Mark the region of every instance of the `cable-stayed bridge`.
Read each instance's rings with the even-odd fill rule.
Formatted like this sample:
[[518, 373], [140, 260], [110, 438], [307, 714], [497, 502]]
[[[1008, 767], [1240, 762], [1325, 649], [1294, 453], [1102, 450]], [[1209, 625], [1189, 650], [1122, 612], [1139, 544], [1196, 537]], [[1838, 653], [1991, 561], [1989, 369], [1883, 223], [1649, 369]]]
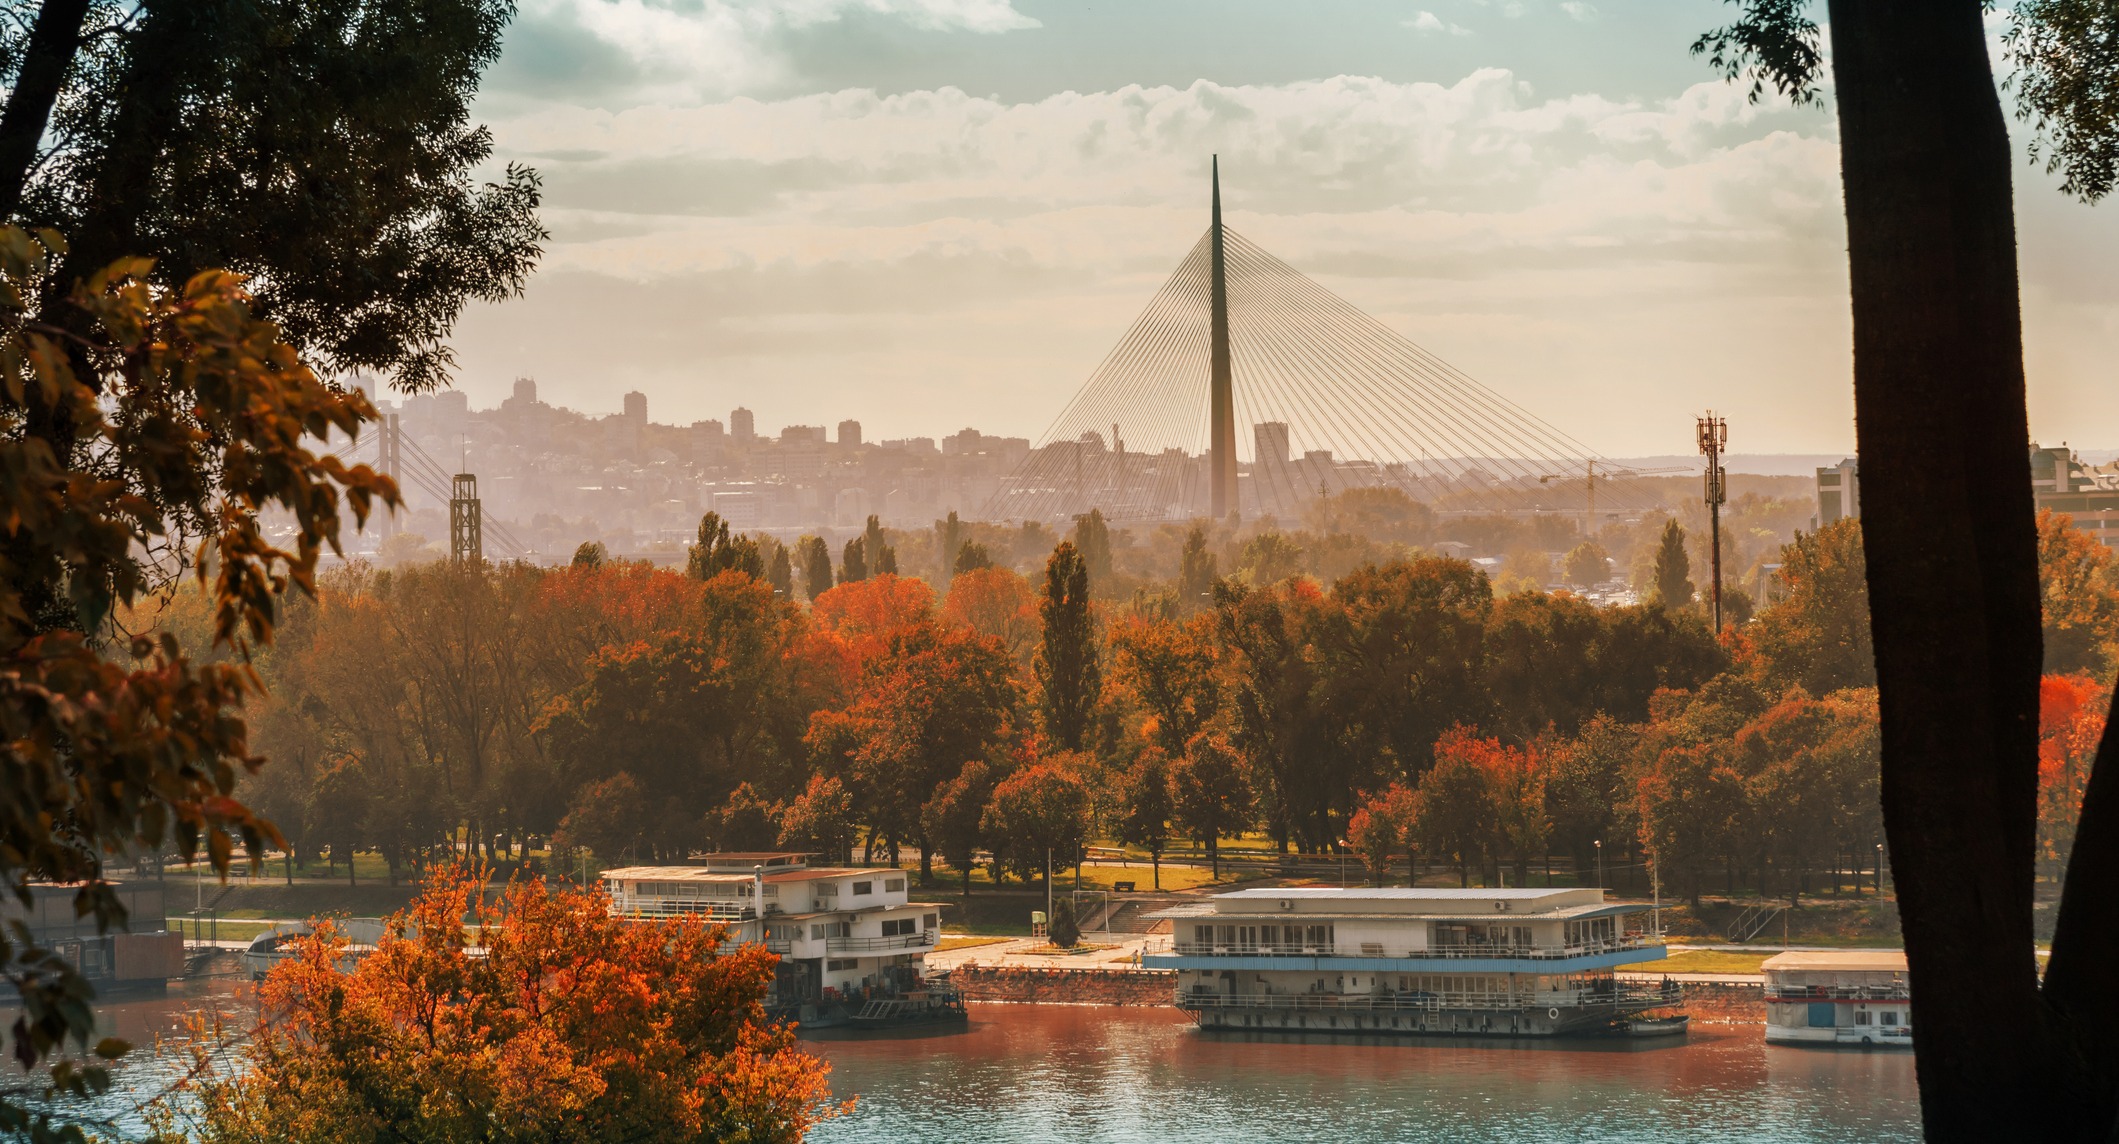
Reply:
[[1641, 507], [1622, 481], [1633, 472], [1606, 460], [1570, 436], [1408, 340], [1233, 230], [1222, 221], [1216, 160], [1210, 226], [1013, 474], [1004, 480], [980, 513], [986, 519], [1062, 521], [1096, 508], [1112, 519], [1143, 522], [1296, 516], [1315, 497], [1361, 487], [1393, 487], [1442, 509], [1507, 511], [1536, 506], [1563, 512], [1630, 511]]

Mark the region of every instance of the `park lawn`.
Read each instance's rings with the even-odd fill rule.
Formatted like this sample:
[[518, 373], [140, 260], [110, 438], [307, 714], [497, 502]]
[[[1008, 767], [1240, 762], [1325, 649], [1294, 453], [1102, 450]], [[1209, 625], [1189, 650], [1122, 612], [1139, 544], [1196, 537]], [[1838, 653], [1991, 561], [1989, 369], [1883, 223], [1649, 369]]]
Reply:
[[1006, 936], [978, 935], [945, 933], [940, 938], [934, 952], [943, 952], [1005, 943], [1013, 938]]
[[1704, 950], [1688, 950], [1662, 960], [1629, 964], [1620, 968], [1621, 972], [1688, 974], [1759, 974], [1764, 961], [1779, 951], [1764, 952]]

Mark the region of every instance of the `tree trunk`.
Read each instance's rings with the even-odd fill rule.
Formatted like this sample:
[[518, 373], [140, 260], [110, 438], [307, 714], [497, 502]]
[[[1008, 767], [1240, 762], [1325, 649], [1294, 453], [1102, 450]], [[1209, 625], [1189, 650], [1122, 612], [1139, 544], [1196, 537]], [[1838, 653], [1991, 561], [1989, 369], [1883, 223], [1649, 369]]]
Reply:
[[13, 221], [52, 111], [80, 45], [81, 30], [90, 6], [89, 0], [44, 0], [30, 31], [4, 114], [0, 114], [0, 222]]
[[2009, 139], [1989, 64], [1982, 6], [1977, 0], [1830, 0], [1831, 61], [1839, 112], [1852, 305], [1857, 438], [1862, 467], [1862, 524], [1881, 710], [1883, 804], [1914, 994], [1922, 998], [1916, 1056], [1927, 1139], [1939, 1143], [2017, 1138], [2100, 1140], [2111, 1126], [2080, 1069], [2067, 1059], [2039, 991], [2032, 927], [2041, 619], [2014, 243]]
[[933, 879], [931, 853], [931, 842], [923, 835], [917, 840], [920, 850], [919, 884], [924, 887], [932, 884]]

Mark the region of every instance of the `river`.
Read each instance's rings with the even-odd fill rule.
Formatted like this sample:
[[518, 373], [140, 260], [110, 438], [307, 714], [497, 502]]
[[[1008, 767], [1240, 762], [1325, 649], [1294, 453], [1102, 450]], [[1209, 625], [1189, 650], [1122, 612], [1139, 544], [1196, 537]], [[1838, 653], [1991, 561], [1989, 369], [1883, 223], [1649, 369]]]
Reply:
[[[813, 1132], [814, 1144], [1129, 1144], [1329, 1141], [1346, 1144], [1743, 1141], [1747, 1144], [1899, 1142], [1919, 1140], [1912, 1055], [1766, 1046], [1759, 1026], [1705, 1026], [1668, 1041], [1491, 1042], [1198, 1033], [1173, 1009], [974, 1004], [969, 1027], [862, 1035], [830, 1030], [807, 1034], [802, 1044], [831, 1063], [834, 1092], [859, 1097], [856, 1111]], [[243, 993], [226, 980], [194, 982], [165, 998], [116, 1003], [105, 1010], [109, 1031], [143, 1044], [184, 1034], [185, 1013], [219, 1010], [238, 1026], [252, 1011]], [[166, 1082], [167, 1066], [143, 1059], [119, 1072], [126, 1100], [104, 1112], [131, 1123], [125, 1109]]]

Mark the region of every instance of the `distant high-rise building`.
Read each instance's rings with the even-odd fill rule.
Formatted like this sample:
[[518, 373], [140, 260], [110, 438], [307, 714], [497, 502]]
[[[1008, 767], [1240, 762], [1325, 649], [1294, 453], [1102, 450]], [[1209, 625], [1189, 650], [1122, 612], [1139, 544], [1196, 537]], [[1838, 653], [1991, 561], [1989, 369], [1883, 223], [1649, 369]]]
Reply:
[[1263, 422], [1254, 425], [1255, 460], [1260, 463], [1285, 464], [1291, 457], [1289, 427], [1285, 422]]
[[861, 424], [856, 420], [849, 419], [840, 421], [837, 428], [839, 446], [851, 448], [860, 446], [862, 442]]
[[732, 411], [730, 418], [730, 435], [736, 442], [747, 444], [753, 442], [756, 438], [754, 415], [748, 408], [739, 407]]
[[537, 400], [537, 384], [534, 378], [519, 377], [514, 380], [512, 398], [524, 405], [536, 404]]
[[784, 446], [801, 445], [825, 445], [825, 429], [821, 426], [792, 425], [783, 427], [778, 437], [779, 443]]
[[624, 418], [635, 426], [644, 427], [647, 422], [647, 399], [644, 393], [637, 391], [632, 391], [625, 394], [623, 400]]
[[1860, 514], [1858, 463], [1857, 459], [1849, 458], [1834, 466], [1815, 469], [1815, 487], [1818, 506], [1817, 526], [1822, 527], [1843, 519], [1858, 518]]

